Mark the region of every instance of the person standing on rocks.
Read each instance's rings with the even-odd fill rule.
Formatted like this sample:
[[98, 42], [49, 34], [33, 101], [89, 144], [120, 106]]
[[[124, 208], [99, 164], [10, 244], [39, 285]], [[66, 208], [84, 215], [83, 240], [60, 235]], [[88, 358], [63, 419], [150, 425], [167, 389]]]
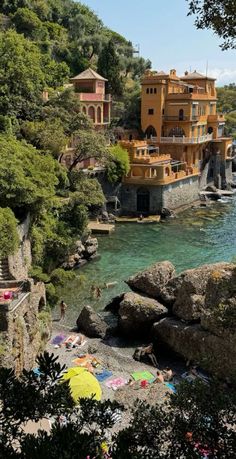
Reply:
[[66, 309], [68, 308], [68, 307], [64, 301], [62, 300], [60, 304], [60, 314], [61, 312], [60, 320], [64, 320], [65, 318]]

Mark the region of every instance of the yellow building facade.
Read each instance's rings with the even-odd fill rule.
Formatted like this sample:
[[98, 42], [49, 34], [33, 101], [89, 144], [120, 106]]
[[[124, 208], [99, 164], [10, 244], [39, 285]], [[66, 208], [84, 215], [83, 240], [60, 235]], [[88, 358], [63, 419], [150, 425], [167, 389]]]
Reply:
[[174, 69], [167, 74], [163, 72], [146, 71], [142, 81], [141, 106], [141, 126], [144, 136], [144, 140], [126, 140], [120, 141], [121, 146], [128, 151], [131, 165], [129, 173], [123, 180], [121, 202], [124, 213], [143, 214], [158, 213], [164, 208], [174, 209], [190, 204], [199, 198], [199, 189], [209, 184], [214, 184], [218, 187], [226, 187], [232, 178], [232, 158], [231, 153], [232, 139], [224, 137], [224, 128], [225, 120], [223, 115], [218, 113], [216, 109], [217, 97], [214, 78], [202, 75], [197, 72], [190, 73], [186, 72], [184, 76], [179, 78]]
[[120, 145], [128, 151], [131, 166], [128, 175], [123, 179], [123, 183], [130, 184], [136, 183], [142, 185], [164, 185], [172, 183], [178, 180], [184, 179], [191, 176], [198, 176], [199, 172], [197, 167], [190, 166], [185, 162], [173, 161], [171, 155], [162, 153], [159, 152], [159, 148], [149, 142], [149, 141], [134, 140], [132, 141], [121, 141]]
[[224, 116], [216, 111], [217, 96], [215, 85], [215, 79], [202, 75], [195, 71], [191, 73], [185, 72], [184, 76], [178, 77], [174, 69], [168, 74], [161, 72], [147, 71], [142, 80], [142, 89], [141, 124], [145, 137], [158, 145], [163, 154], [167, 151], [171, 154], [172, 158], [186, 162], [190, 165], [197, 165], [200, 160], [204, 159], [206, 146], [209, 142], [216, 141], [218, 145], [221, 143], [220, 151], [224, 158], [231, 155], [229, 151], [231, 143], [231, 139], [223, 137], [225, 120]]

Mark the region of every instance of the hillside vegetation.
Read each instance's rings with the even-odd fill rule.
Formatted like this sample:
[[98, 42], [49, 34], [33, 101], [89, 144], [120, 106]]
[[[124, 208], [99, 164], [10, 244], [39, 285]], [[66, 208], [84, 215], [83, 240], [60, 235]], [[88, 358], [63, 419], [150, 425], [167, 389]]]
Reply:
[[226, 135], [232, 135], [236, 140], [236, 87], [235, 83], [232, 83], [223, 87], [217, 88], [218, 102], [218, 109], [225, 114], [226, 120]]
[[[0, 239], [1, 253], [9, 253], [16, 249], [15, 231], [17, 222], [30, 212], [31, 216], [31, 233], [34, 269], [38, 278], [50, 275], [73, 249], [74, 242], [85, 230], [89, 213], [101, 207], [105, 200], [101, 187], [97, 180], [88, 178], [77, 172], [75, 167], [79, 161], [94, 156], [101, 159], [106, 164], [112, 181], [121, 179], [121, 171], [129, 168], [127, 152], [107, 149], [107, 140], [104, 134], [95, 131], [91, 122], [80, 110], [80, 104], [72, 89], [68, 87], [69, 79], [90, 66], [109, 80], [107, 90], [113, 95], [116, 123], [127, 123], [130, 117], [133, 126], [138, 127], [139, 99], [134, 103], [139, 90], [139, 79], [146, 68], [150, 67], [150, 62], [134, 55], [133, 45], [122, 36], [106, 27], [94, 12], [87, 7], [71, 0], [3, 0], [0, 4], [0, 53], [1, 57], [0, 80], [0, 202], [2, 219], [4, 220], [4, 208], [13, 211], [11, 225], [14, 243], [8, 243], [5, 232]], [[60, 163], [61, 156], [72, 135], [78, 139], [75, 160], [68, 172]], [[45, 102], [43, 95], [46, 90], [49, 94], [49, 101]], [[133, 105], [136, 110], [132, 119], [129, 115], [133, 111]]]

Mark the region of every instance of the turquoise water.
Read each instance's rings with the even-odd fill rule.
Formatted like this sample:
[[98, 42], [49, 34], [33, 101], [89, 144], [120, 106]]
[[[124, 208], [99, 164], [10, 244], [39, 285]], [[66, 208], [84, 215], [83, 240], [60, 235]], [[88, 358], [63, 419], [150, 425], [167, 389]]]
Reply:
[[[61, 294], [68, 305], [67, 318], [67, 323], [74, 324], [82, 307], [89, 303], [98, 310], [103, 308], [112, 297], [128, 289], [124, 281], [131, 275], [157, 261], [169, 260], [175, 265], [178, 272], [188, 268], [196, 267], [204, 263], [209, 263], [219, 261], [231, 261], [236, 255], [236, 199], [234, 198], [225, 203], [219, 202], [207, 208], [190, 209], [180, 214], [176, 218], [157, 224], [117, 224], [115, 232], [109, 236], [98, 236], [100, 259], [89, 263], [84, 267], [77, 271], [77, 278], [66, 287]], [[118, 282], [113, 288], [102, 289], [102, 297], [98, 300], [93, 300], [90, 293], [91, 285], [101, 286], [109, 282]]]

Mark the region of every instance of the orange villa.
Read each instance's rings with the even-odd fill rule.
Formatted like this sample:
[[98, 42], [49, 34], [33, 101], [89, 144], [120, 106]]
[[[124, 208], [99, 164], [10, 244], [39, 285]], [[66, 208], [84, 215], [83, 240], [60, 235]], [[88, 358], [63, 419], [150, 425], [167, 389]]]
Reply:
[[122, 206], [125, 212], [155, 213], [166, 207], [173, 209], [182, 205], [191, 203], [198, 198], [199, 187], [203, 187], [209, 183], [214, 184], [219, 188], [224, 187], [232, 180], [232, 139], [223, 136], [225, 120], [223, 115], [216, 112], [216, 106], [217, 98], [215, 84], [215, 79], [195, 72], [191, 73], [186, 72], [182, 78], [178, 77], [175, 70], [171, 70], [169, 74], [147, 70], [142, 80], [141, 111], [141, 125], [145, 140], [120, 141], [121, 145], [128, 150], [131, 164], [130, 173], [123, 179]]

